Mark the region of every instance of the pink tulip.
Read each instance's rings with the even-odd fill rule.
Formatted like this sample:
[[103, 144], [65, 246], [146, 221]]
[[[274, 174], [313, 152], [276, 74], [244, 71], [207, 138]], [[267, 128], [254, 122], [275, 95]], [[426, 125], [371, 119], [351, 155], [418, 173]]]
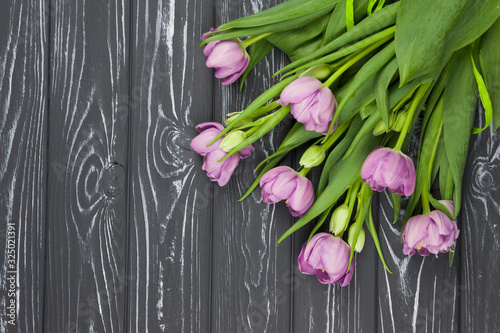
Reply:
[[372, 190], [381, 192], [388, 188], [393, 193], [401, 195], [409, 196], [414, 192], [416, 177], [415, 169], [412, 159], [399, 151], [385, 147], [378, 147], [365, 159], [361, 171], [361, 176], [367, 184], [369, 184]]
[[304, 124], [305, 129], [309, 131], [315, 131], [326, 135], [327, 134], [337, 106], [337, 103], [332, 92], [328, 87], [324, 87], [321, 81], [313, 77], [305, 76], [295, 80], [286, 87], [282, 92], [279, 100], [282, 106], [290, 104], [293, 117], [299, 122]]
[[282, 200], [286, 200], [286, 204], [293, 216], [302, 216], [310, 207], [314, 200], [314, 191], [311, 181], [305, 177], [301, 176], [291, 168], [286, 166], [282, 166], [272, 169], [263, 175], [260, 181], [260, 185], [262, 188], [262, 195], [263, 201], [269, 204], [277, 203]]
[[207, 146], [224, 128], [221, 124], [213, 122], [207, 122], [196, 125], [196, 129], [200, 134], [191, 141], [191, 148], [204, 157], [202, 168], [207, 174], [211, 181], [217, 181], [219, 186], [223, 186], [227, 183], [238, 164], [239, 160], [249, 157], [255, 148], [251, 145], [232, 155], [223, 161], [216, 162], [228, 154], [219, 148], [223, 138], [221, 138], [211, 145]]
[[349, 272], [347, 272], [351, 248], [340, 238], [327, 233], [318, 233], [312, 237], [309, 243], [304, 244], [298, 258], [298, 266], [300, 271], [304, 274], [315, 275], [322, 284], [335, 284], [339, 283], [342, 287], [347, 286], [351, 280], [354, 270], [354, 258], [353, 258]]
[[[205, 47], [203, 53], [207, 56], [206, 65], [207, 67], [216, 69], [215, 77], [222, 80], [222, 85], [229, 85], [238, 79], [245, 71], [249, 64], [250, 58], [243, 45], [239, 39], [226, 40], [209, 42]], [[202, 40], [208, 38], [207, 33], [203, 34]], [[212, 28], [209, 32], [217, 31]]]
[[[432, 254], [444, 253], [449, 252], [459, 235], [459, 231], [456, 222], [449, 219], [447, 215], [437, 210], [435, 210], [426, 215], [420, 215], [410, 218], [405, 226], [402, 237], [403, 239], [403, 253], [407, 255], [412, 255], [417, 251], [420, 255], [425, 256]], [[440, 201], [446, 205], [452, 215], [454, 214], [453, 202], [449, 201]]]

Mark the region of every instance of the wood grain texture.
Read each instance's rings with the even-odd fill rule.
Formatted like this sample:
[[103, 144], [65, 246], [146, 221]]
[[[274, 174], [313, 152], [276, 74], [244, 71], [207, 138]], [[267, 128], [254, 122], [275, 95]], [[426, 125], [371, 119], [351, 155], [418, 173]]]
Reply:
[[[277, 49], [252, 71], [242, 93], [237, 84], [223, 86], [208, 67], [199, 42], [203, 32], [230, 20], [268, 8], [283, 0], [175, 0], [51, 1], [13, 0], [0, 11], [0, 217], [0, 248], [7, 248], [7, 221], [16, 223], [18, 326], [7, 325], [8, 255], [0, 256], [0, 332], [404, 332], [500, 332], [500, 320], [496, 313], [500, 300], [498, 280], [500, 241], [500, 134], [488, 130], [472, 138], [464, 180], [464, 202], [458, 222], [461, 232], [453, 266], [449, 268], [447, 254], [436, 257], [404, 256], [399, 238], [401, 223], [392, 224], [392, 208], [386, 192], [374, 195], [373, 210], [383, 251], [393, 275], [387, 273], [380, 262], [369, 234], [363, 252], [356, 255], [355, 274], [349, 287], [325, 286], [298, 271], [297, 256], [310, 231], [312, 223], [276, 247], [277, 239], [294, 221], [284, 203], [269, 206], [262, 201], [259, 188], [243, 202], [236, 201], [254, 179], [253, 168], [275, 150], [292, 124], [290, 116], [271, 133], [256, 142], [254, 156], [241, 161], [229, 183], [223, 189], [209, 181], [201, 167], [202, 157], [191, 150], [189, 143], [196, 134], [195, 124], [208, 121], [224, 122], [225, 114], [242, 109], [275, 81], [270, 75], [288, 61]], [[297, 167], [302, 148], [286, 157], [285, 164]], [[312, 170], [309, 177], [317, 184], [320, 170]]]
[[[500, 332], [500, 318], [498, 314], [498, 307], [500, 303], [500, 286], [498, 279], [500, 272], [500, 145], [500, 131], [494, 132], [489, 128], [480, 134], [472, 136], [470, 143], [468, 160], [464, 174], [465, 183], [463, 188], [464, 196], [460, 222], [461, 265], [459, 290], [461, 298], [461, 305], [460, 322], [461, 332]], [[484, 112], [481, 108], [480, 115]]]
[[45, 321], [44, 326], [46, 332], [76, 332], [85, 331], [108, 332], [122, 332], [124, 328], [127, 275], [125, 270], [126, 260], [127, 215], [126, 208], [126, 181], [129, 71], [128, 63], [129, 1], [106, 2], [53, 0], [51, 4], [50, 37], [50, 58], [49, 162], [50, 166], [48, 186], [48, 249], [46, 283]]
[[[291, 284], [294, 273], [290, 257], [292, 242], [288, 240], [277, 246], [277, 239], [290, 227], [292, 220], [291, 215], [283, 202], [273, 205], [262, 202], [260, 186], [243, 203], [236, 200], [244, 193], [253, 181], [255, 176], [253, 171], [260, 161], [271, 154], [276, 149], [291, 125], [291, 118], [287, 117], [274, 131], [255, 143], [256, 151], [249, 159], [241, 160], [229, 183], [221, 190], [221, 196], [214, 201], [213, 232], [212, 281], [211, 332], [291, 332]], [[267, 88], [279, 81], [271, 78], [272, 74], [284, 65], [285, 57], [279, 52], [271, 52], [251, 73], [241, 93], [237, 84], [222, 86], [218, 80], [214, 80], [214, 119], [219, 122], [223, 122], [227, 113], [242, 110]], [[217, 26], [230, 20], [266, 9], [282, 1], [244, 1], [216, 0], [215, 5], [215, 25]], [[203, 26], [207, 31], [211, 26]], [[293, 161], [289, 156], [287, 163]], [[213, 75], [213, 70], [208, 71]]]
[[[349, 285], [343, 288], [337, 285], [321, 285], [316, 277], [301, 274], [297, 266], [297, 258], [304, 243], [308, 238], [314, 223], [294, 235], [294, 250], [292, 254], [293, 268], [295, 273], [293, 284], [293, 332], [372, 332], [376, 324], [377, 309], [376, 304], [377, 287], [376, 270], [379, 261], [367, 229], [365, 246], [361, 254], [355, 254], [355, 269], [353, 277]], [[314, 185], [319, 181], [319, 170], [313, 170], [311, 177]], [[323, 228], [323, 232], [328, 232], [328, 219]]]
[[[47, 134], [47, 70], [48, 60], [47, 27], [47, 3], [38, 1], [11, 1], [2, 4], [0, 15], [0, 222], [0, 247], [3, 251], [0, 257], [0, 332], [37, 332], [43, 321], [44, 256], [45, 252], [46, 216], [45, 202], [47, 170], [46, 165], [47, 152], [46, 148]], [[15, 299], [18, 307], [14, 310], [17, 320], [14, 326], [8, 323], [7, 307], [11, 299]], [[8, 296], [10, 271], [17, 271], [17, 275], [13, 281], [18, 292], [14, 298]], [[13, 239], [8, 231], [8, 223], [12, 223], [15, 231]], [[9, 256], [6, 249], [14, 249], [15, 256]], [[14, 260], [12, 267], [9, 260]]]
[[450, 268], [448, 263], [449, 259], [447, 254], [441, 254], [436, 258], [432, 256], [423, 257], [416, 255], [410, 257], [403, 254], [400, 238], [401, 226], [401, 221], [393, 224], [393, 210], [389, 195], [386, 192], [379, 194], [380, 201], [378, 217], [379, 229], [379, 237], [387, 263], [393, 274], [389, 274], [381, 264], [378, 269], [378, 326], [380, 332], [456, 332], [459, 324], [459, 307], [460, 301], [458, 289], [458, 274], [459, 260], [455, 257], [453, 266]]
[[132, 119], [130, 173], [130, 191], [129, 210], [130, 214], [128, 274], [134, 278], [128, 286], [127, 332], [206, 332], [210, 325], [211, 241], [212, 201], [220, 199], [221, 190], [212, 184], [201, 169], [201, 159], [190, 147], [190, 141], [196, 135], [195, 124], [212, 120], [212, 74], [205, 66], [204, 56], [199, 46], [201, 36], [205, 29], [213, 24], [212, 20], [213, 8], [210, 1], [144, 1], [133, 1], [132, 12], [132, 84], [131, 105]]

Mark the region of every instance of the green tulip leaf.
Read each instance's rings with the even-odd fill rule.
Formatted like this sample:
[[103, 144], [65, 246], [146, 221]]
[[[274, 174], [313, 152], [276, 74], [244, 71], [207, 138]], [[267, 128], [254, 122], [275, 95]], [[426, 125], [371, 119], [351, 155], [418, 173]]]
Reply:
[[352, 122], [347, 132], [344, 137], [330, 153], [327, 158], [322, 171], [317, 191], [317, 196], [321, 195], [327, 184], [331, 173], [334, 172], [334, 168], [336, 164], [344, 155], [349, 146], [356, 134], [359, 130], [361, 128], [362, 122], [359, 117], [355, 117]]
[[346, 160], [340, 161], [335, 165], [336, 172], [331, 172], [329, 182], [322, 194], [317, 198], [309, 210], [290, 228], [278, 239], [278, 244], [291, 234], [307, 224], [315, 218], [323, 213], [329, 207], [336, 202], [343, 193], [358, 180], [361, 167], [365, 159], [374, 148], [380, 144], [380, 138], [367, 135], [357, 148]]
[[315, 226], [310, 233], [309, 237], [307, 242], [309, 242], [319, 229], [324, 223], [334, 205], [332, 205], [326, 210], [322, 213], [318, 220], [318, 221]]
[[459, 214], [461, 203], [462, 179], [467, 157], [470, 135], [472, 127], [477, 99], [477, 89], [472, 64], [470, 58], [470, 53], [468, 48], [464, 48], [453, 55], [450, 71], [443, 97], [443, 119], [444, 125], [443, 132], [446, 152], [455, 187], [453, 198], [455, 205], [455, 215]]
[[270, 51], [274, 48], [273, 44], [264, 39], [262, 39], [253, 44], [249, 46], [248, 51], [250, 58], [249, 64], [243, 74], [241, 78], [240, 90], [242, 90], [245, 81], [247, 77], [250, 72], [259, 62], [263, 60]]
[[447, 1], [425, 0], [404, 0], [401, 4], [397, 17], [395, 38], [396, 42], [396, 55], [398, 60], [401, 82], [404, 83], [417, 78], [424, 78], [428, 81], [434, 80], [451, 57], [453, 53], [471, 43], [487, 31], [500, 15], [500, 8], [498, 0], [459, 0]]
[[[420, 197], [421, 197], [424, 185], [428, 183], [429, 167], [430, 166], [436, 141], [438, 141], [442, 131], [443, 107], [442, 98], [433, 110], [427, 110], [426, 112], [432, 112], [431, 118], [427, 127], [426, 131], [421, 133], [423, 137], [421, 146], [419, 151], [417, 164], [416, 167], [416, 183], [414, 192], [411, 196], [406, 208], [403, 224], [403, 228], [408, 219], [412, 216], [420, 202]], [[429, 92], [431, 88], [426, 91]], [[416, 109], [419, 110], [421, 106]]]
[[266, 25], [249, 27], [239, 28], [234, 28], [223, 30], [219, 30], [212, 33], [208, 34], [208, 38], [201, 42], [201, 46], [213, 41], [233, 39], [270, 33], [275, 33], [282, 32], [303, 27], [329, 14], [322, 12], [313, 12], [315, 13], [308, 14], [301, 17], [282, 22], [273, 23]]
[[498, 19], [489, 30], [485, 33], [481, 39], [479, 54], [480, 67], [483, 74], [486, 87], [490, 97], [493, 111], [493, 122], [495, 132], [500, 126], [500, 46], [500, 19]]
[[274, 74], [275, 75], [288, 71], [293, 68], [296, 68], [313, 60], [331, 53], [341, 48], [365, 38], [394, 24], [396, 20], [397, 12], [399, 8], [399, 1], [393, 4], [388, 6], [376, 13], [366, 18], [350, 30], [309, 55], [286, 66]]
[[[288, 55], [289, 58], [294, 59], [298, 59], [303, 52], [311, 52], [317, 49], [320, 43], [320, 38], [328, 23], [329, 15], [324, 15], [302, 27], [280, 32], [273, 33], [265, 38]], [[311, 43], [318, 45], [312, 47]]]
[[295, 75], [279, 82], [267, 90], [254, 100], [240, 115], [215, 138], [214, 138], [210, 144], [212, 144], [243, 121], [249, 118], [259, 110], [266, 102], [275, 97], [279, 95], [286, 86], [298, 77], [298, 75]]
[[357, 73], [345, 94], [344, 98], [340, 101], [333, 118], [330, 127], [330, 131], [333, 126], [350, 98], [354, 95], [357, 89], [358, 89], [379, 70], [393, 58], [394, 54], [394, 42], [392, 42], [375, 55], [369, 60], [365, 63], [363, 67]]
[[242, 149], [247, 147], [267, 133], [275, 127], [290, 111], [290, 104], [281, 108], [274, 113], [268, 120], [268, 121], [261, 125], [254, 133], [249, 136], [242, 142], [235, 146], [231, 151], [227, 153], [227, 155], [217, 162], [223, 161], [234, 154], [238, 152]]
[[254, 27], [268, 25], [272, 23], [282, 23], [294, 19], [300, 18], [308, 14], [320, 12], [324, 14], [333, 10], [338, 0], [288, 0], [288, 1], [281, 3], [266, 10], [231, 21], [220, 26], [219, 29], [228, 29]]
[[400, 195], [393, 193], [389, 191], [393, 208], [394, 212], [394, 216], [393, 223], [394, 225], [398, 220], [400, 215], [401, 209], [401, 205], [402, 199]]
[[391, 274], [392, 274], [387, 265], [381, 249], [380, 244], [377, 233], [377, 232], [372, 215], [371, 206], [369, 210], [368, 218], [366, 222], [367, 227], [371, 235], [378, 253], [381, 260], [386, 270]]
[[[322, 47], [337, 38], [347, 31], [346, 26], [346, 22], [345, 9], [346, 11], [345, 1], [339, 1], [336, 6], [330, 17], [327, 28], [324, 32], [321, 45]], [[358, 0], [354, 2], [354, 20], [358, 22], [364, 19], [366, 15], [368, 0]]]
[[396, 58], [393, 58], [390, 62], [386, 64], [384, 68], [377, 74], [375, 81], [377, 98], [376, 99], [377, 103], [380, 113], [382, 119], [388, 128], [390, 125], [389, 120], [390, 116], [389, 99], [389, 93], [388, 88], [398, 70], [398, 66]]
[[473, 128], [472, 131], [473, 134], [477, 134], [483, 131], [491, 125], [493, 116], [492, 103], [486, 86], [482, 76], [477, 69], [474, 59], [473, 55], [471, 53], [471, 60], [475, 79], [478, 87], [479, 93], [480, 98], [485, 111], [485, 126], [482, 128]]
[[349, 30], [353, 28], [355, 24], [354, 21], [354, 0], [346, 0], [346, 3], [345, 8], [346, 6], [345, 14], [346, 26], [347, 30]]
[[371, 135], [371, 133], [376, 124], [378, 123], [381, 118], [380, 113], [376, 113], [372, 115], [371, 115], [363, 124], [361, 128], [358, 132], [355, 137], [352, 141], [348, 149], [343, 158], [344, 159], [345, 159], [353, 152], [356, 147], [366, 135]]
[[290, 130], [285, 138], [280, 145], [277, 151], [272, 155], [263, 160], [256, 168], [256, 170], [273, 158], [277, 155], [285, 155], [290, 151], [307, 142], [323, 135], [314, 131], [307, 131], [302, 123], [295, 122], [294, 126]]

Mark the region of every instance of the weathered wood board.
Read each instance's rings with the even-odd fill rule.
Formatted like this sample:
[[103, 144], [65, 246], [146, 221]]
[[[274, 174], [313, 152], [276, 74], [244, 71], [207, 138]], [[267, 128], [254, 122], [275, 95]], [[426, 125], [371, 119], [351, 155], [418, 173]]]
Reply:
[[[464, 205], [458, 220], [461, 233], [452, 268], [448, 267], [448, 257], [404, 257], [399, 237], [400, 223], [392, 224], [392, 209], [387, 193], [376, 194], [373, 205], [383, 251], [393, 275], [386, 272], [368, 235], [364, 251], [356, 257], [354, 278], [348, 288], [321, 285], [315, 278], [298, 272], [296, 259], [311, 227], [306, 227], [276, 247], [277, 238], [294, 222], [284, 204], [266, 205], [257, 190], [243, 202], [236, 202], [252, 182], [256, 165], [276, 149], [292, 122], [287, 118], [273, 133], [254, 143], [257, 149], [251, 158], [241, 161], [231, 181], [223, 189], [209, 181], [201, 167], [202, 158], [189, 148], [196, 124], [209, 121], [223, 122], [227, 113], [240, 110], [275, 81], [270, 75], [288, 61], [277, 49], [255, 68], [240, 93], [237, 85], [223, 87], [206, 65], [199, 43], [202, 33], [227, 21], [271, 7], [282, 0], [199, 0], [27, 1], [16, 0], [6, 4], [0, 14], [0, 247], [6, 249], [0, 257], [0, 332], [424, 332], [500, 332], [500, 317], [496, 315], [500, 300], [499, 270], [500, 230], [500, 134], [488, 130], [472, 138], [464, 180]], [[9, 324], [9, 303], [15, 299], [15, 325]], [[9, 254], [9, 244], [16, 244], [14, 269]], [[291, 153], [284, 162], [297, 166], [297, 154]], [[318, 173], [311, 172], [312, 181], [318, 181]], [[12, 286], [16, 289], [15, 297], [8, 296]]]

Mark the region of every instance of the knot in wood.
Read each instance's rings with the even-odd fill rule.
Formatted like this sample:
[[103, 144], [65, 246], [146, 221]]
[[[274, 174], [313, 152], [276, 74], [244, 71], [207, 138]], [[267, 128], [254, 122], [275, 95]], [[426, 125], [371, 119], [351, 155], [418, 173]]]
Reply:
[[120, 163], [114, 162], [104, 168], [101, 174], [100, 181], [101, 188], [104, 193], [107, 197], [114, 197], [121, 193], [124, 189], [126, 173], [125, 174], [125, 169]]
[[486, 164], [482, 164], [476, 169], [475, 178], [477, 186], [482, 190], [489, 190], [497, 186], [495, 181], [496, 177], [493, 175], [496, 173], [494, 167], [490, 165]]

